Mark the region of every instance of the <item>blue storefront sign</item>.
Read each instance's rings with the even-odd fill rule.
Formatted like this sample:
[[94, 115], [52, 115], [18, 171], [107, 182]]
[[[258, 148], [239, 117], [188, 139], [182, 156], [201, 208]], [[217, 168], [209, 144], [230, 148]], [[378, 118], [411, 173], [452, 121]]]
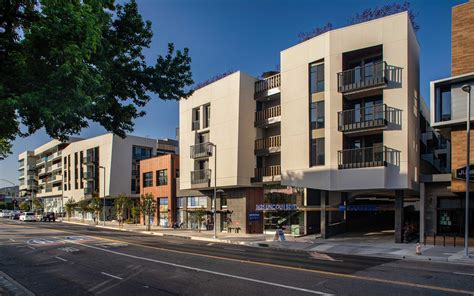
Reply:
[[378, 206], [376, 205], [350, 205], [344, 206], [346, 205], [343, 205], [339, 206], [339, 211], [343, 212], [346, 211], [378, 211], [380, 210]]
[[259, 221], [260, 219], [260, 213], [256, 212], [252, 212], [248, 214], [248, 220], [251, 221]]
[[297, 205], [295, 204], [257, 204], [256, 207], [256, 211], [293, 211], [297, 210]]

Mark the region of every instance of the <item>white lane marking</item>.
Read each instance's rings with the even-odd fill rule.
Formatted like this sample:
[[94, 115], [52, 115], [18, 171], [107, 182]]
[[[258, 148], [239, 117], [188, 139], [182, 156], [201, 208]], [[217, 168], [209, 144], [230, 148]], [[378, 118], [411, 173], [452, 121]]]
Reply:
[[66, 262], [69, 261], [65, 259], [58, 256], [56, 256], [54, 257], [62, 261]]
[[13, 242], [15, 242], [15, 240], [11, 238], [9, 240]]
[[473, 273], [469, 273], [457, 272], [453, 272], [454, 274], [461, 275], [474, 276], [474, 274]]
[[123, 278], [113, 275], [103, 272], [101, 272], [101, 274], [114, 278], [119, 280], [123, 280]]
[[[329, 293], [291, 286], [250, 278], [229, 274], [208, 270], [189, 266], [167, 262], [144, 257], [136, 256], [98, 247], [79, 243], [77, 242], [71, 242], [85, 247], [94, 249], [99, 250], [110, 253], [140, 260], [152, 262], [175, 267], [180, 268], [201, 272], [217, 275], [230, 278], [238, 279], [246, 281], [258, 283], [297, 291], [305, 292], [313, 294], [322, 295], [334, 295]], [[106, 274], [113, 277], [112, 275]], [[102, 274], [105, 274], [103, 271]]]
[[28, 246], [30, 249], [35, 250], [35, 248], [31, 246]]
[[343, 262], [343, 260], [335, 259], [330, 256], [329, 255], [316, 252], [311, 252], [309, 253], [311, 258], [319, 260], [332, 261]]

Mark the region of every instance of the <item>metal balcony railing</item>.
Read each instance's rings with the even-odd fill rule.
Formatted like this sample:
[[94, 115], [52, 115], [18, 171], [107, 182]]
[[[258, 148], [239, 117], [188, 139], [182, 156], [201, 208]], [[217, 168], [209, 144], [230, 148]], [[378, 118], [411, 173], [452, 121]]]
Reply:
[[380, 104], [356, 109], [346, 110], [338, 112], [338, 130], [342, 132], [346, 132], [376, 128], [384, 128], [390, 123], [400, 125], [401, 123], [401, 110], [388, 106], [385, 104]]
[[255, 179], [260, 180], [264, 177], [268, 177], [277, 176], [281, 175], [281, 166], [279, 165], [273, 165], [275, 166], [271, 166], [259, 168], [255, 168]]
[[193, 132], [195, 130], [199, 130], [200, 128], [200, 122], [199, 120], [195, 120], [193, 121], [192, 122], [192, 128]]
[[281, 137], [282, 136], [279, 135], [275, 136], [271, 136], [266, 138], [260, 139], [255, 140], [255, 151], [256, 153], [261, 152], [272, 152], [273, 150], [277, 151], [281, 146]]
[[256, 94], [267, 91], [273, 88], [280, 87], [281, 83], [281, 77], [279, 72], [278, 74], [276, 74], [261, 80], [255, 82], [255, 92]]
[[389, 81], [401, 83], [402, 77], [402, 68], [389, 65], [384, 61], [366, 65], [362, 67], [358, 67], [338, 73], [337, 80], [338, 92], [344, 93], [373, 87], [386, 85]]
[[339, 169], [343, 169], [360, 168], [369, 167], [386, 166], [390, 164], [398, 166], [400, 162], [400, 151], [384, 146], [374, 146], [370, 147], [342, 150], [338, 151], [338, 165]]
[[278, 106], [271, 107], [261, 111], [256, 111], [255, 114], [255, 124], [257, 125], [265, 123], [268, 119], [276, 117], [281, 116], [281, 105], [276, 105]]
[[193, 159], [208, 157], [212, 155], [212, 153], [211, 144], [208, 142], [204, 142], [206, 143], [195, 144], [197, 145], [192, 145], [190, 148], [190, 157]]
[[209, 169], [205, 169], [201, 170], [191, 171], [191, 184], [198, 184], [207, 183], [210, 181], [211, 175], [211, 170]]

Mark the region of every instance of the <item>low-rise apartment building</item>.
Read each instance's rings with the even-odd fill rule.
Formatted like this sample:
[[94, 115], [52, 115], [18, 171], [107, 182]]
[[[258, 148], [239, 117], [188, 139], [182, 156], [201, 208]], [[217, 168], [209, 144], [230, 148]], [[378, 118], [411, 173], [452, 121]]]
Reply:
[[[280, 58], [281, 72], [266, 72], [260, 80], [238, 72], [203, 87], [186, 100], [180, 100], [180, 137], [181, 189], [195, 189], [211, 197], [214, 184], [213, 177], [217, 175], [217, 187], [225, 192], [228, 213], [221, 219], [238, 220], [245, 232], [261, 232], [265, 229], [273, 230], [279, 225], [285, 225], [294, 235], [320, 233], [322, 237], [348, 230], [354, 225], [372, 226], [376, 220], [396, 231], [396, 241], [402, 241], [405, 201], [412, 205], [418, 201], [420, 165], [419, 160], [419, 46], [407, 12], [403, 12], [374, 20], [329, 31], [282, 51]], [[231, 210], [230, 202], [239, 198], [246, 200]], [[215, 144], [217, 144], [217, 173], [214, 169]], [[224, 225], [218, 222], [218, 230], [225, 230]], [[366, 211], [362, 214], [356, 209], [363, 206]]]

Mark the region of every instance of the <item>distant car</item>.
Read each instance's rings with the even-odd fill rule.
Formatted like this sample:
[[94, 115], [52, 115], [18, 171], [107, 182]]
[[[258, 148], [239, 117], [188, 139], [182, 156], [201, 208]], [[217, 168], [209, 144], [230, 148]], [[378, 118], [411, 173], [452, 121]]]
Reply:
[[43, 215], [41, 219], [42, 222], [55, 222], [55, 213], [53, 212], [45, 212], [47, 213], [43, 213]]
[[22, 213], [19, 218], [20, 221], [24, 221], [25, 222], [29, 221], [36, 222], [37, 220], [35, 214], [32, 212], [25, 212], [27, 213]]
[[0, 213], [0, 217], [5, 218], [9, 218], [10, 216], [10, 212], [12, 211], [8, 210], [2, 210]]
[[12, 211], [10, 215], [10, 219], [13, 220], [18, 220], [21, 214], [21, 212], [19, 211]]

